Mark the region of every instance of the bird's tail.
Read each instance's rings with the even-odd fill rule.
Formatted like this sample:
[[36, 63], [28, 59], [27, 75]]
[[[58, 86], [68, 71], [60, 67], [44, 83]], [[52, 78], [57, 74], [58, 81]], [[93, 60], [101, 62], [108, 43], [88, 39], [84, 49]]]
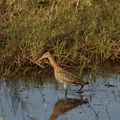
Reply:
[[85, 81], [85, 85], [88, 85], [90, 83], [87, 81]]
[[78, 80], [76, 84], [83, 85], [88, 85], [90, 83], [87, 81], [83, 80], [79, 80], [79, 82]]

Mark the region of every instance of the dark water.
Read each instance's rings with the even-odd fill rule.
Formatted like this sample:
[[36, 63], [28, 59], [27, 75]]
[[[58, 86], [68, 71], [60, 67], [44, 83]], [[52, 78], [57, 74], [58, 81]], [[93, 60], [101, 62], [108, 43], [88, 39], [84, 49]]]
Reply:
[[77, 89], [80, 87], [72, 86], [68, 88], [68, 93], [67, 97], [64, 96], [64, 92], [65, 92], [62, 85], [60, 85], [54, 80], [54, 76], [48, 73], [42, 74], [38, 76], [32, 76], [20, 77], [16, 76], [15, 78], [7, 78], [1, 77], [0, 80], [0, 120], [4, 119], [5, 120], [60, 120], [118, 120], [120, 117], [120, 70], [119, 66], [117, 66], [111, 69], [105, 70], [99, 70], [98, 72], [85, 75], [83, 79], [87, 79], [90, 83], [90, 85], [83, 88], [83, 93], [81, 94], [76, 93]]

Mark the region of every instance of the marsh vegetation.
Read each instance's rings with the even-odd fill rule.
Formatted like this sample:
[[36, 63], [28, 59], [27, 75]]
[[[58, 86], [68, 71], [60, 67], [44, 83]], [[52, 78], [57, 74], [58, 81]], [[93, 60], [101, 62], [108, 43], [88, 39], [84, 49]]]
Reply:
[[95, 69], [98, 64], [107, 61], [119, 61], [120, 59], [120, 1], [118, 0], [22, 0], [18, 1], [8, 0], [1, 0], [0, 3], [0, 65], [7, 68], [6, 75], [11, 71], [16, 71], [21, 68], [24, 72], [37, 67], [31, 62], [37, 59], [40, 55], [46, 51], [50, 50], [54, 54], [58, 61], [62, 66], [67, 67], [77, 66], [78, 69], [82, 69], [86, 68]]

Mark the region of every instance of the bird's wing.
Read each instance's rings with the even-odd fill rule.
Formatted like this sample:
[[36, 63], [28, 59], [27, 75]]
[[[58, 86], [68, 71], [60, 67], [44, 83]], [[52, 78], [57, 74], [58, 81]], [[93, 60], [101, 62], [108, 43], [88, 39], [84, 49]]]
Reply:
[[63, 69], [59, 70], [61, 71], [55, 73], [55, 78], [59, 81], [63, 83], [71, 84], [75, 84], [77, 80], [77, 79], [74, 75], [67, 71]]

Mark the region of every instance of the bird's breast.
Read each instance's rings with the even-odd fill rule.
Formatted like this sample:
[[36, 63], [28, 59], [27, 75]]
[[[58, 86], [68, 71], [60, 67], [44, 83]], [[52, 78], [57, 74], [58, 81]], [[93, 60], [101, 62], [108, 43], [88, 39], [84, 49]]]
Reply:
[[62, 74], [61, 76], [60, 71], [56, 71], [56, 69], [54, 72], [55, 78], [58, 82], [62, 82]]

